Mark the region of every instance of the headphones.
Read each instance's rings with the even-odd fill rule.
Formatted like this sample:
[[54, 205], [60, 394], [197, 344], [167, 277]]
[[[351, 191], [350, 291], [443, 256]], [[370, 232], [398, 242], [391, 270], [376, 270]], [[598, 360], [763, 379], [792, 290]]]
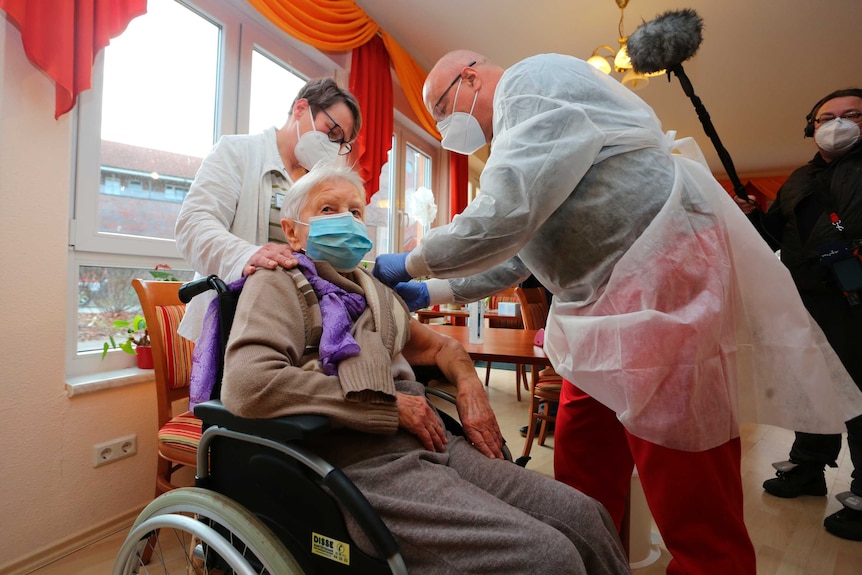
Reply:
[[804, 131], [804, 137], [813, 137], [815, 132], [815, 116], [820, 107], [830, 100], [841, 97], [855, 97], [862, 98], [862, 89], [854, 88], [844, 89], [838, 90], [824, 97], [815, 104], [805, 118], [807, 122]]

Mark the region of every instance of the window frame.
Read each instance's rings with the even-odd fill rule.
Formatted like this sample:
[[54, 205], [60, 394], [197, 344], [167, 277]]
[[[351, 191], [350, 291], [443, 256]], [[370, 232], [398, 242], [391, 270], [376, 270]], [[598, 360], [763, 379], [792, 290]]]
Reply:
[[393, 132], [394, 151], [393, 155], [395, 164], [393, 175], [394, 186], [393, 193], [394, 198], [390, 210], [391, 224], [389, 236], [389, 246], [403, 246], [405, 224], [409, 219], [406, 210], [406, 191], [405, 178], [407, 145], [411, 146], [430, 157], [432, 164], [431, 175], [432, 179], [431, 188], [435, 193], [435, 197], [438, 207], [437, 214], [431, 227], [448, 220], [448, 194], [441, 194], [437, 191], [445, 188], [440, 182], [445, 182], [448, 171], [448, 157], [444, 154], [439, 142], [400, 111], [395, 110]]
[[[125, 236], [98, 231], [98, 208], [100, 183], [102, 91], [104, 83], [104, 50], [95, 59], [91, 89], [81, 92], [73, 118], [70, 196], [69, 252], [67, 272], [66, 359], [67, 380], [129, 368], [135, 364], [134, 356], [113, 350], [102, 360], [101, 351], [78, 352], [78, 291], [80, 266], [123, 267], [154, 269], [157, 264], [166, 264], [175, 269], [188, 269], [188, 264], [180, 256], [174, 240]], [[348, 75], [349, 55], [325, 54], [294, 39], [277, 28], [248, 4], [235, 5], [225, 0], [174, 0], [219, 27], [215, 113], [213, 144], [224, 134], [247, 133], [249, 114], [252, 49], [257, 50], [295, 72], [309, 78], [334, 74], [343, 85]], [[290, 102], [285, 102], [286, 120]]]

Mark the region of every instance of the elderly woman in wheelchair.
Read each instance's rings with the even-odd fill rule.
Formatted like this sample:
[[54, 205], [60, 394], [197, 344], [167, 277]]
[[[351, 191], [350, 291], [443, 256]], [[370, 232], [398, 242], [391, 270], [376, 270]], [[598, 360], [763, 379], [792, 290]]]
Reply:
[[[504, 460], [504, 442], [485, 391], [468, 354], [459, 343], [416, 322], [396, 294], [358, 266], [372, 244], [365, 235], [363, 183], [357, 174], [344, 166], [320, 164], [292, 186], [282, 205], [282, 228], [300, 263], [297, 269], [258, 270], [246, 278], [227, 342], [220, 395], [225, 409], [249, 421], [300, 415], [326, 415], [330, 430], [303, 442], [306, 448], [339, 469], [356, 486], [391, 533], [409, 573], [541, 573], [606, 574], [631, 573], [614, 526], [601, 504], [568, 486]], [[428, 399], [410, 366], [436, 366], [457, 389], [456, 406], [464, 436], [452, 435]], [[238, 472], [236, 493], [252, 491], [262, 507], [309, 507], [313, 515], [317, 506], [281, 479], [262, 487], [263, 470], [254, 479], [241, 476], [245, 463], [230, 463], [220, 464]], [[339, 501], [354, 557], [375, 556], [375, 547], [352, 510]], [[350, 543], [311, 532], [331, 560], [336, 552], [325, 545], [348, 548]], [[211, 468], [227, 456], [210, 454]], [[271, 508], [253, 512], [264, 516], [276, 514]]]

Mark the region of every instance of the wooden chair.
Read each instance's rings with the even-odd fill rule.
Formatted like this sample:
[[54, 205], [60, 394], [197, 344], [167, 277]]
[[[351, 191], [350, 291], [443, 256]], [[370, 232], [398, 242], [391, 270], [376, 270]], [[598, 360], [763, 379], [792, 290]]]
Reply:
[[[493, 328], [524, 329], [524, 325], [522, 317], [518, 316], [504, 317], [488, 317], [488, 327]], [[488, 309], [498, 309], [500, 302], [518, 302], [517, 298], [514, 292], [515, 288], [508, 288], [489, 297]], [[525, 390], [529, 390], [525, 374], [525, 366], [522, 364], [516, 364], [516, 390], [517, 400], [521, 401], [521, 384]], [[485, 381], [485, 387], [489, 385], [491, 366], [491, 362], [487, 362]]]
[[[194, 343], [176, 334], [186, 306], [179, 300], [178, 291], [183, 282], [160, 281], [133, 279], [132, 284], [140, 301], [151, 341], [156, 384], [158, 415], [158, 457], [155, 494], [159, 495], [180, 486], [171, 482], [172, 474], [183, 466], [196, 467], [196, 454], [201, 435], [201, 421], [187, 409]], [[173, 404], [183, 399], [184, 403], [184, 412], [174, 415]]]
[[[540, 371], [537, 366], [531, 366], [530, 388], [530, 418], [528, 423], [526, 439], [522, 457], [528, 457], [536, 434], [537, 421], [541, 423], [538, 433], [539, 445], [544, 445], [549, 423], [555, 422], [555, 416], [551, 415], [552, 407], [559, 403], [562, 384], [562, 379], [551, 366]], [[545, 328], [549, 311], [549, 305], [545, 289], [540, 287], [534, 288], [522, 288], [518, 287], [514, 290], [519, 302], [522, 318], [526, 329], [536, 330]], [[544, 405], [544, 410], [539, 409]]]

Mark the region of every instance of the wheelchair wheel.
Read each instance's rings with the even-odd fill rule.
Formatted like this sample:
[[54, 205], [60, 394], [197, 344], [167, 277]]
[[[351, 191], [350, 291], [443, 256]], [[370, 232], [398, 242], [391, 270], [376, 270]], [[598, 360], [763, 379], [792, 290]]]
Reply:
[[148, 505], [137, 518], [119, 552], [112, 571], [113, 575], [152, 574], [214, 575], [282, 575], [303, 574], [302, 570], [289, 552], [268, 527], [247, 510], [233, 501], [215, 492], [197, 488], [181, 488], [163, 494]]

